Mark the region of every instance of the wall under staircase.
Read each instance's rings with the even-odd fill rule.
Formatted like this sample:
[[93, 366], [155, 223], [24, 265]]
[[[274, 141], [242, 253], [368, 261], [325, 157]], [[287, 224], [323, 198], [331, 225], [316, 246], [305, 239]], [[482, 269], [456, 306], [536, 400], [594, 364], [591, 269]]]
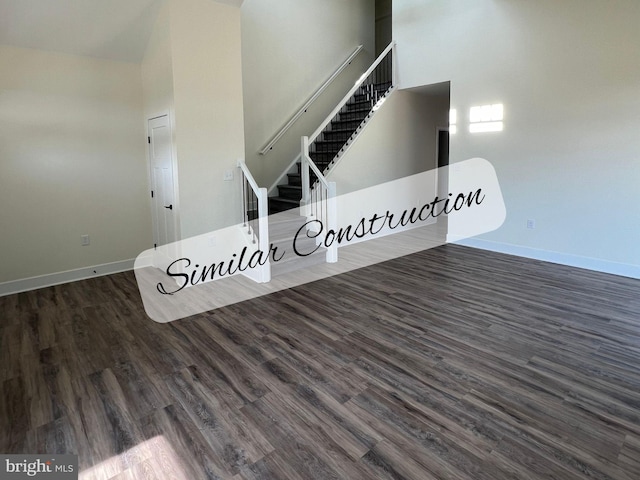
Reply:
[[[448, 128], [449, 96], [448, 85], [438, 84], [418, 91], [397, 91], [388, 97], [364, 128], [355, 135], [355, 131], [369, 111], [362, 108], [365, 104], [363, 94], [358, 94], [347, 106], [346, 119], [332, 123], [331, 130], [324, 135], [324, 140], [315, 143], [316, 151], [310, 155], [321, 170], [327, 169], [335, 154], [350, 139], [350, 148], [326, 176], [337, 183], [339, 195], [431, 169], [436, 168], [436, 141], [438, 128]], [[278, 194], [270, 198], [270, 213], [275, 213], [299, 206], [302, 192], [299, 163], [293, 172], [287, 174], [285, 181], [278, 185]]]
[[[323, 131], [309, 146], [309, 155], [320, 171], [324, 173], [329, 171], [337, 159], [356, 139], [369, 119], [373, 117], [374, 109], [379, 105], [379, 101], [391, 92], [392, 85], [391, 81], [381, 81], [361, 86], [352, 96], [338, 114], [334, 117]], [[276, 195], [269, 198], [269, 210], [270, 214], [281, 212], [299, 206], [302, 195], [300, 164], [297, 164], [297, 171], [289, 172], [286, 178], [286, 182], [278, 185], [278, 191]], [[317, 179], [312, 171], [310, 179], [312, 186]], [[392, 75], [389, 69], [388, 78]]]
[[436, 168], [436, 136], [437, 128], [448, 128], [449, 97], [448, 88], [434, 89], [421, 92], [397, 90], [385, 102], [358, 136], [338, 164], [330, 172], [326, 178], [337, 183], [337, 191], [339, 195]]

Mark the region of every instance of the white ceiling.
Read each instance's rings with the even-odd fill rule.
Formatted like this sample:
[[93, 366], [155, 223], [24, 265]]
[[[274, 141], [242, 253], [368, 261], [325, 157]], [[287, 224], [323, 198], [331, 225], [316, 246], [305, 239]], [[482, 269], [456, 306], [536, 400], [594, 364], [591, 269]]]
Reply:
[[[156, 17], [163, 0], [0, 0], [0, 45], [9, 45], [19, 47], [30, 48], [137, 63], [141, 61]], [[243, 0], [213, 0], [222, 3], [240, 6]]]

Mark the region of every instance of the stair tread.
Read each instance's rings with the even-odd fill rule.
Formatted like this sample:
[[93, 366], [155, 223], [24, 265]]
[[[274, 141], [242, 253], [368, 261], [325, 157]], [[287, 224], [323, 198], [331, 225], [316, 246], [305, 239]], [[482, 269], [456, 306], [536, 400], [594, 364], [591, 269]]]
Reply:
[[364, 119], [357, 120], [359, 119], [352, 119], [350, 120], [342, 119], [340, 120], [332, 120], [332, 125], [337, 124], [342, 124], [350, 122], [358, 122], [358, 126]]
[[[362, 112], [369, 111], [373, 108], [371, 106], [367, 105], [366, 107], [359, 108], [357, 109], [349, 110], [346, 112], [342, 112], [345, 113], [357, 113]], [[349, 106], [348, 103], [347, 106]]]
[[330, 133], [346, 133], [353, 132], [356, 130], [354, 129], [348, 128], [344, 128], [342, 129], [338, 129], [328, 130], [325, 132], [324, 132], [325, 134]]
[[299, 200], [290, 199], [283, 197], [277, 196], [275, 197], [269, 197], [269, 201], [274, 201], [291, 204], [299, 205]]

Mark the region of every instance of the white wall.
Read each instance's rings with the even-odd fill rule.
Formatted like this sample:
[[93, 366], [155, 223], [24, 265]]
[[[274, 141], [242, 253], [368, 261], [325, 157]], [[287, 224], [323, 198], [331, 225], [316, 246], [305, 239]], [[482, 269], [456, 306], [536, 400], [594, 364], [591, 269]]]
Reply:
[[[95, 265], [133, 259], [151, 243], [151, 233], [142, 118], [142, 96], [139, 65], [135, 65], [10, 47], [0, 47], [0, 206], [0, 283]], [[81, 246], [82, 234], [90, 234], [91, 246]]]
[[[267, 2], [263, 0], [244, 0], [242, 7], [242, 61], [243, 75], [246, 161], [262, 187], [269, 187], [300, 151], [300, 136], [311, 134], [315, 130], [374, 60], [375, 0], [324, 0], [320, 2], [308, 0], [282, 0]], [[266, 156], [258, 155], [260, 151], [353, 51], [360, 43], [365, 47], [352, 63]]]
[[449, 92], [436, 95], [424, 94], [406, 91], [395, 91], [387, 99], [359, 135], [351, 146], [328, 175], [329, 180], [335, 181], [338, 195], [347, 193], [436, 168], [436, 128], [448, 126]]
[[[239, 181], [236, 166], [237, 160], [244, 157], [243, 107], [240, 20], [240, 8], [210, 0], [173, 0], [167, 2], [159, 14], [142, 63], [145, 106], [145, 119], [164, 114], [169, 114], [173, 128], [178, 222], [181, 239], [219, 229], [240, 222], [241, 218]], [[234, 181], [223, 181], [225, 171], [233, 171]]]
[[[451, 80], [451, 106], [459, 111], [459, 133], [451, 139], [452, 162], [478, 156], [490, 160], [497, 170], [507, 209], [507, 218], [501, 229], [482, 236], [478, 245], [585, 266], [597, 264], [612, 272], [640, 272], [625, 266], [640, 264], [640, 116], [640, 63], [636, 54], [640, 39], [640, 3], [635, 0], [614, 0], [607, 2], [576, 0], [509, 0], [461, 0], [441, 1], [405, 0], [393, 4], [393, 32], [398, 45], [400, 83], [401, 89]], [[466, 128], [470, 106], [503, 102], [506, 122], [502, 133], [469, 134]], [[536, 220], [536, 229], [526, 229], [527, 218]]]
[[240, 20], [240, 8], [207, 0], [173, 0], [171, 14], [171, 32], [175, 118], [175, 129], [178, 163], [181, 229], [184, 238], [241, 222], [239, 181], [222, 181], [225, 172], [232, 169], [237, 180], [236, 163], [244, 154], [243, 107]]
[[165, 3], [159, 12], [147, 45], [144, 57], [141, 64], [144, 106], [144, 122], [148, 119], [166, 114], [170, 114], [173, 121], [175, 121], [173, 113], [173, 68], [171, 48], [170, 15], [170, 3]]
[[375, 29], [375, 42], [376, 56], [380, 55], [392, 40], [393, 39], [392, 30], [392, 0], [375, 0], [375, 20], [376, 24]]

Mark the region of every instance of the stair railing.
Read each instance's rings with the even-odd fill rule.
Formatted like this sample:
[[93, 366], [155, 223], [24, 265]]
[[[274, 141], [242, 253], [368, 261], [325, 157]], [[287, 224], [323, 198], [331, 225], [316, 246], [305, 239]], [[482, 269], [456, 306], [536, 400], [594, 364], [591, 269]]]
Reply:
[[[302, 140], [301, 175], [303, 190], [303, 197], [301, 201], [302, 215], [309, 219], [309, 229], [319, 234], [317, 238], [321, 241], [329, 230], [337, 231], [336, 183], [328, 181], [309, 156], [309, 138], [305, 136]], [[337, 263], [337, 241], [327, 247], [326, 256], [327, 263]], [[310, 186], [310, 172], [314, 173], [317, 179], [313, 189], [305, 189], [304, 185]]]
[[340, 74], [352, 61], [358, 54], [363, 49], [363, 45], [359, 45], [339, 67], [320, 87], [299, 110], [276, 134], [270, 142], [259, 152], [261, 155], [265, 155], [271, 151], [273, 147], [277, 142], [302, 115], [307, 112], [308, 109], [324, 91]]
[[[240, 174], [242, 193], [242, 226], [248, 236], [253, 244], [257, 244], [258, 248], [266, 255], [270, 253], [268, 223], [268, 196], [266, 188], [260, 188], [243, 160], [238, 160], [237, 164]], [[256, 268], [256, 274], [248, 274], [248, 276], [261, 283], [269, 282], [271, 278], [270, 264], [268, 262]]]
[[368, 69], [360, 78], [353, 87], [319, 127], [309, 137], [311, 145], [322, 133], [329, 124], [340, 115], [351, 98], [362, 88], [368, 92], [372, 92], [373, 96], [369, 98], [373, 109], [380, 99], [375, 93], [374, 85], [384, 83], [388, 81], [390, 84], [389, 89], [394, 88], [397, 84], [395, 63], [394, 58], [395, 42], [391, 42]]
[[[321, 136], [324, 130], [330, 125], [333, 120], [337, 120], [352, 97], [359, 91], [365, 95], [371, 103], [372, 110], [376, 109], [380, 102], [397, 84], [396, 70], [394, 59], [395, 42], [391, 42], [380, 55], [338, 105], [310, 137], [302, 136], [301, 147], [301, 175], [302, 191], [301, 208], [302, 214], [313, 220], [320, 220], [310, 224], [311, 228], [321, 227], [324, 235], [331, 230], [335, 231], [337, 227], [337, 207], [335, 182], [329, 182], [311, 158], [310, 153], [310, 144]], [[334, 241], [327, 250], [327, 262], [332, 263], [337, 261], [337, 245]], [[387, 88], [381, 92], [375, 85], [385, 85], [389, 84]], [[350, 145], [347, 144], [339, 155]], [[315, 177], [312, 182], [312, 173]]]

